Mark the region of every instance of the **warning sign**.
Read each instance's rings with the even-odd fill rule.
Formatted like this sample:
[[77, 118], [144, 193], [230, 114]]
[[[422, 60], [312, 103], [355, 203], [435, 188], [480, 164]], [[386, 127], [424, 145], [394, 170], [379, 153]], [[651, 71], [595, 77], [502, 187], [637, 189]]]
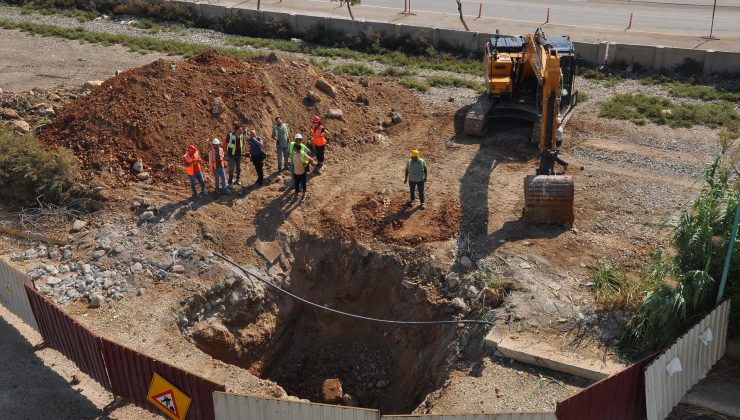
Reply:
[[191, 402], [190, 398], [158, 374], [154, 372], [147, 397], [150, 402], [172, 419], [177, 420], [181, 420], [185, 418]]

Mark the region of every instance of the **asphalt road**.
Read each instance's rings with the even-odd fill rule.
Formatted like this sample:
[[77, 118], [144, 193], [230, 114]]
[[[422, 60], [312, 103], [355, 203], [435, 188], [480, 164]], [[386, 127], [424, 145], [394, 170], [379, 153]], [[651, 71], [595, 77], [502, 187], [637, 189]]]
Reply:
[[[577, 0], [463, 0], [463, 14], [476, 17], [482, 4], [482, 16], [536, 23], [544, 22], [550, 8], [550, 23], [596, 28], [626, 29], [629, 22], [630, 14], [633, 14], [632, 29], [642, 31], [686, 35], [708, 35], [712, 19], [713, 0], [652, 0], [646, 1]], [[361, 8], [386, 8], [396, 10], [403, 10], [405, 1], [410, 1], [412, 11], [421, 11], [443, 13], [457, 13], [457, 4], [455, 0], [363, 0]], [[740, 0], [718, 0], [714, 23], [714, 36], [740, 36]], [[305, 1], [324, 2], [327, 0], [307, 0]]]

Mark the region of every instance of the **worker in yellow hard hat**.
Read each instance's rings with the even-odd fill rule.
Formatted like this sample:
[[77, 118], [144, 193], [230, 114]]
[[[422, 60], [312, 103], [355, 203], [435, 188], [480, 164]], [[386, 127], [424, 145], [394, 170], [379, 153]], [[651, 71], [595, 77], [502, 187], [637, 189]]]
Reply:
[[425, 197], [424, 186], [427, 179], [428, 172], [425, 160], [420, 157], [420, 152], [414, 148], [410, 153], [405, 166], [405, 172], [404, 183], [408, 182], [410, 190], [410, 200], [408, 204], [409, 208], [413, 207], [415, 199], [415, 192], [418, 188], [421, 209], [425, 209]]

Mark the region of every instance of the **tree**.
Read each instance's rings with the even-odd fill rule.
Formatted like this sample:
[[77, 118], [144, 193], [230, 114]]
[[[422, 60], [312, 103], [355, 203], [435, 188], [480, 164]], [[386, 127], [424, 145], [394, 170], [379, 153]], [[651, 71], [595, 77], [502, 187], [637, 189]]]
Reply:
[[[343, 1], [346, 3], [348, 11], [350, 16], [353, 21], [355, 20], [353, 14], [351, 7], [351, 6], [360, 5], [362, 0], [338, 0], [340, 1], [340, 8], [341, 6]], [[331, 0], [334, 1], [338, 1], [336, 0]]]
[[460, 19], [466, 31], [469, 31], [469, 29], [463, 17], [462, 9], [462, 5], [461, 0], [456, 0]]

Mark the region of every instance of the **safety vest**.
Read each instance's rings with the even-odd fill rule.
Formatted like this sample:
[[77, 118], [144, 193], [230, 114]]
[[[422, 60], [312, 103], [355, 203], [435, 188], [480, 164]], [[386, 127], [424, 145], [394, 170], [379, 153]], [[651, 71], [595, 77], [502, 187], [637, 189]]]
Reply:
[[281, 128], [284, 132], [285, 138], [289, 140], [290, 130], [287, 124], [288, 123], [283, 123], [283, 124], [279, 126], [275, 125], [273, 128], [273, 136], [277, 139], [279, 140], [279, 134]]
[[196, 173], [202, 171], [201, 164], [201, 158], [198, 151], [195, 151], [194, 155], [191, 157], [189, 153], [187, 152], [181, 157], [184, 162], [186, 171], [189, 176], [193, 176]]
[[[235, 134], [233, 133], [229, 133], [229, 142], [227, 148], [228, 153], [233, 156], [236, 155], [236, 142], [237, 138]], [[240, 146], [239, 148], [243, 153], [244, 147], [244, 134], [241, 134], [239, 137]]]
[[[425, 170], [425, 160], [421, 158], [418, 158], [418, 159], [421, 163], [422, 171], [422, 175], [424, 174]], [[407, 171], [411, 172], [410, 171], [410, 167], [412, 160], [410, 157], [407, 161]]]
[[316, 127], [312, 128], [312, 141], [315, 146], [325, 146], [326, 142], [326, 140], [324, 136], [324, 127], [322, 126], [318, 126], [320, 127]]
[[218, 158], [212, 147], [210, 151], [209, 152], [209, 165], [212, 171], [215, 171], [217, 166], [217, 160], [215, 159], [220, 159], [222, 169], [223, 168], [225, 168], [224, 157], [224, 152], [223, 148], [219, 147], [218, 150]]
[[[301, 144], [300, 153], [301, 159], [301, 161], [305, 166], [309, 161], [307, 157], [306, 158], [307, 148], [305, 144]], [[294, 147], [296, 143], [292, 141], [289, 145], [288, 152], [288, 162], [291, 163], [293, 162], [293, 153]]]

